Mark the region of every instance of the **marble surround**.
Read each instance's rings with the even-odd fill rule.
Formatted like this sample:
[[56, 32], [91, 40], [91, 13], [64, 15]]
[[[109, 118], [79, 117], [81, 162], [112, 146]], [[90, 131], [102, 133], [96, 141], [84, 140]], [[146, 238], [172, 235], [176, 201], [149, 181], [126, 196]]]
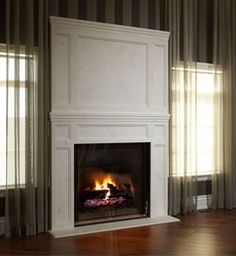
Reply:
[[[168, 32], [108, 24], [64, 18], [51, 17], [52, 89], [52, 110], [50, 114], [52, 141], [52, 163], [51, 232], [57, 237], [88, 233], [177, 221], [168, 215], [167, 193], [168, 165], [168, 124], [169, 120], [168, 107]], [[151, 189], [150, 218], [92, 225], [80, 227], [74, 227], [74, 145], [81, 143], [120, 143], [123, 142], [151, 142]]]

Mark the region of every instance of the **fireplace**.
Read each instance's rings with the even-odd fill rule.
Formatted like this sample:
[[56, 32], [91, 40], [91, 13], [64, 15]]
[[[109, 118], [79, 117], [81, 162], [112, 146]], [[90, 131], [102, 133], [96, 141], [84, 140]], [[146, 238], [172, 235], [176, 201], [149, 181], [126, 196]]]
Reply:
[[150, 143], [102, 143], [98, 144], [76, 144], [74, 149], [75, 169], [75, 225], [82, 225], [121, 220], [149, 217], [150, 213]]
[[168, 32], [71, 19], [51, 17], [52, 104], [51, 119], [52, 170], [51, 189], [51, 231], [57, 237], [75, 234], [83, 234], [177, 221], [168, 215], [168, 154], [168, 128], [169, 124], [168, 103]]

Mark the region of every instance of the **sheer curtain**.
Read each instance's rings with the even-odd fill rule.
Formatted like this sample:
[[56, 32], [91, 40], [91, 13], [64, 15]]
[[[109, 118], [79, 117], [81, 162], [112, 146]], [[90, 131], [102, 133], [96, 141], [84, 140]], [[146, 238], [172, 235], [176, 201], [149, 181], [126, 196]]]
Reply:
[[235, 175], [232, 165], [232, 89], [235, 85], [235, 69], [233, 69], [233, 62], [235, 68], [235, 26], [235, 18], [233, 12], [236, 2], [228, 0], [205, 1], [197, 0], [177, 0], [168, 2], [168, 22], [167, 29], [171, 31], [170, 44], [170, 62], [171, 66], [170, 77], [170, 101], [171, 123], [170, 127], [171, 135], [169, 194], [169, 213], [173, 215], [197, 210], [198, 180], [203, 177], [211, 180], [211, 198], [208, 202], [210, 208], [225, 207], [232, 208], [235, 204], [235, 199], [232, 198], [235, 190], [235, 183], [231, 177]]
[[34, 235], [37, 233], [46, 231], [48, 223], [47, 203], [48, 191], [48, 172], [47, 113], [48, 109], [47, 66], [48, 61], [47, 50], [48, 46], [47, 35], [48, 22], [46, 1], [18, 0], [7, 0], [0, 6], [5, 6], [6, 19], [5, 28], [5, 41], [0, 47], [0, 58], [1, 72], [0, 81], [1, 99], [0, 124], [1, 142], [0, 155], [1, 197], [3, 198], [4, 216], [1, 220], [0, 233], [6, 236]]

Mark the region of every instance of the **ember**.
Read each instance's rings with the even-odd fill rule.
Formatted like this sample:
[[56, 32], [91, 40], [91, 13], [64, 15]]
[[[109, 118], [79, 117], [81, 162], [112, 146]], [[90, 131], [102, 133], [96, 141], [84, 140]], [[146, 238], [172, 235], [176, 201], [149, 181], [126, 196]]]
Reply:
[[109, 206], [120, 205], [120, 206], [127, 200], [123, 197], [119, 197], [119, 198], [102, 199], [90, 199], [84, 202], [84, 206], [90, 208], [95, 208], [101, 206]]

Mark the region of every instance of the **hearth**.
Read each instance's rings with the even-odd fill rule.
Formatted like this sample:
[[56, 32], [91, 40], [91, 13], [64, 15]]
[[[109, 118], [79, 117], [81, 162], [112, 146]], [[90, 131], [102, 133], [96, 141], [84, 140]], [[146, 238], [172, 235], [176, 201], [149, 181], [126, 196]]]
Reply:
[[150, 217], [150, 143], [101, 143], [99, 144], [76, 144], [74, 149], [75, 165], [75, 224], [78, 225], [90, 224], [120, 220]]

